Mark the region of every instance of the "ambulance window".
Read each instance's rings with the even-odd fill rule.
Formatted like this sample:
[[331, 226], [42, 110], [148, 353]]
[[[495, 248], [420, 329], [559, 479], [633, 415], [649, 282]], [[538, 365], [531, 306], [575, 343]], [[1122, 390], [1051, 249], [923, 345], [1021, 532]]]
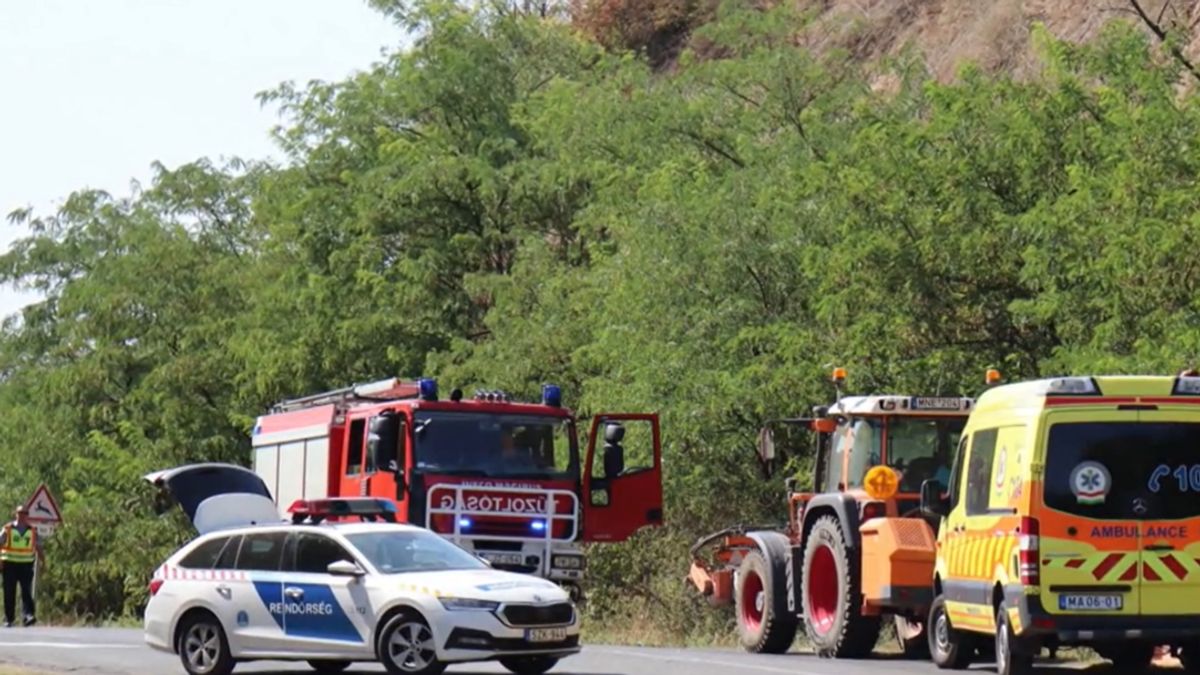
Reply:
[[356, 475], [362, 473], [363, 463], [363, 454], [365, 419], [353, 420], [351, 424], [350, 436], [346, 450], [347, 456], [346, 475]]
[[269, 532], [245, 535], [239, 552], [236, 569], [243, 570], [276, 571], [280, 569], [283, 545], [286, 539], [286, 532]]
[[1200, 424], [1181, 422], [1088, 422], [1054, 424], [1049, 431], [1044, 481], [1044, 502], [1050, 508], [1094, 519], [1178, 520], [1200, 516]]
[[983, 515], [988, 513], [996, 445], [998, 433], [997, 429], [980, 430], [974, 434], [966, 470], [966, 515]]
[[964, 435], [960, 440], [956, 451], [948, 490], [950, 501], [950, 507], [952, 510], [958, 505], [961, 495], [962, 479], [962, 475], [965, 465], [966, 451], [970, 437]]
[[180, 560], [179, 566], [191, 569], [213, 569], [229, 539], [228, 537], [217, 537], [200, 544]]

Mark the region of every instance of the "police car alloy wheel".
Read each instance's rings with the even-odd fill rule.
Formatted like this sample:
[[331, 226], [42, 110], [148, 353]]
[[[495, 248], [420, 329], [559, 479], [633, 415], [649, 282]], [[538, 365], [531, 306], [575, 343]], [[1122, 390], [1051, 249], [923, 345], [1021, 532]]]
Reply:
[[380, 633], [378, 646], [379, 658], [389, 673], [407, 675], [438, 675], [447, 665], [437, 661], [433, 634], [427, 623], [419, 617], [405, 613], [392, 618]]
[[181, 631], [179, 641], [179, 653], [184, 669], [191, 675], [227, 675], [233, 670], [234, 664], [224, 632], [215, 617], [206, 614], [190, 619]]

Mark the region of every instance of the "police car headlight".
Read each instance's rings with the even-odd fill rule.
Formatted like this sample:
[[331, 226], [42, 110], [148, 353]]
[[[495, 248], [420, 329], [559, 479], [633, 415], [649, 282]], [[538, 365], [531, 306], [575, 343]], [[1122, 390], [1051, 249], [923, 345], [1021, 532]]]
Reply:
[[440, 598], [440, 602], [446, 610], [453, 611], [495, 611], [499, 606], [499, 602], [462, 598]]
[[555, 555], [552, 559], [552, 567], [562, 569], [582, 569], [584, 565], [584, 559], [582, 556], [568, 555]]

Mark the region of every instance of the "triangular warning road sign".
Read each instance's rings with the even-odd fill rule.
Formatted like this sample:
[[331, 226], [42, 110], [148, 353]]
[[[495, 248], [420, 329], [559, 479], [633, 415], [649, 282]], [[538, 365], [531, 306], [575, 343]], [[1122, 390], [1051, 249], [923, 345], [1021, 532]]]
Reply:
[[42, 483], [26, 503], [26, 508], [28, 520], [35, 523], [62, 523], [61, 513], [46, 484]]

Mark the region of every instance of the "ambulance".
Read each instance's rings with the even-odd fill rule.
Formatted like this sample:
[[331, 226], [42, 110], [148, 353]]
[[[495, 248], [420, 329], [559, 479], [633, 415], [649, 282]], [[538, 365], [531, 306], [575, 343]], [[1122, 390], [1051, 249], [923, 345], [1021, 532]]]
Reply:
[[932, 658], [941, 669], [965, 669], [977, 656], [994, 651], [999, 675], [1027, 673], [1041, 649], [1072, 645], [1091, 647], [1123, 672], [1137, 672], [1151, 663], [1158, 645], [1171, 645], [1187, 672], [1200, 672], [1200, 377], [1187, 373], [1179, 376], [1127, 376], [1065, 377], [995, 386], [979, 397], [958, 444], [948, 486], [931, 479], [922, 486], [922, 509], [939, 522], [933, 600], [927, 625]]

